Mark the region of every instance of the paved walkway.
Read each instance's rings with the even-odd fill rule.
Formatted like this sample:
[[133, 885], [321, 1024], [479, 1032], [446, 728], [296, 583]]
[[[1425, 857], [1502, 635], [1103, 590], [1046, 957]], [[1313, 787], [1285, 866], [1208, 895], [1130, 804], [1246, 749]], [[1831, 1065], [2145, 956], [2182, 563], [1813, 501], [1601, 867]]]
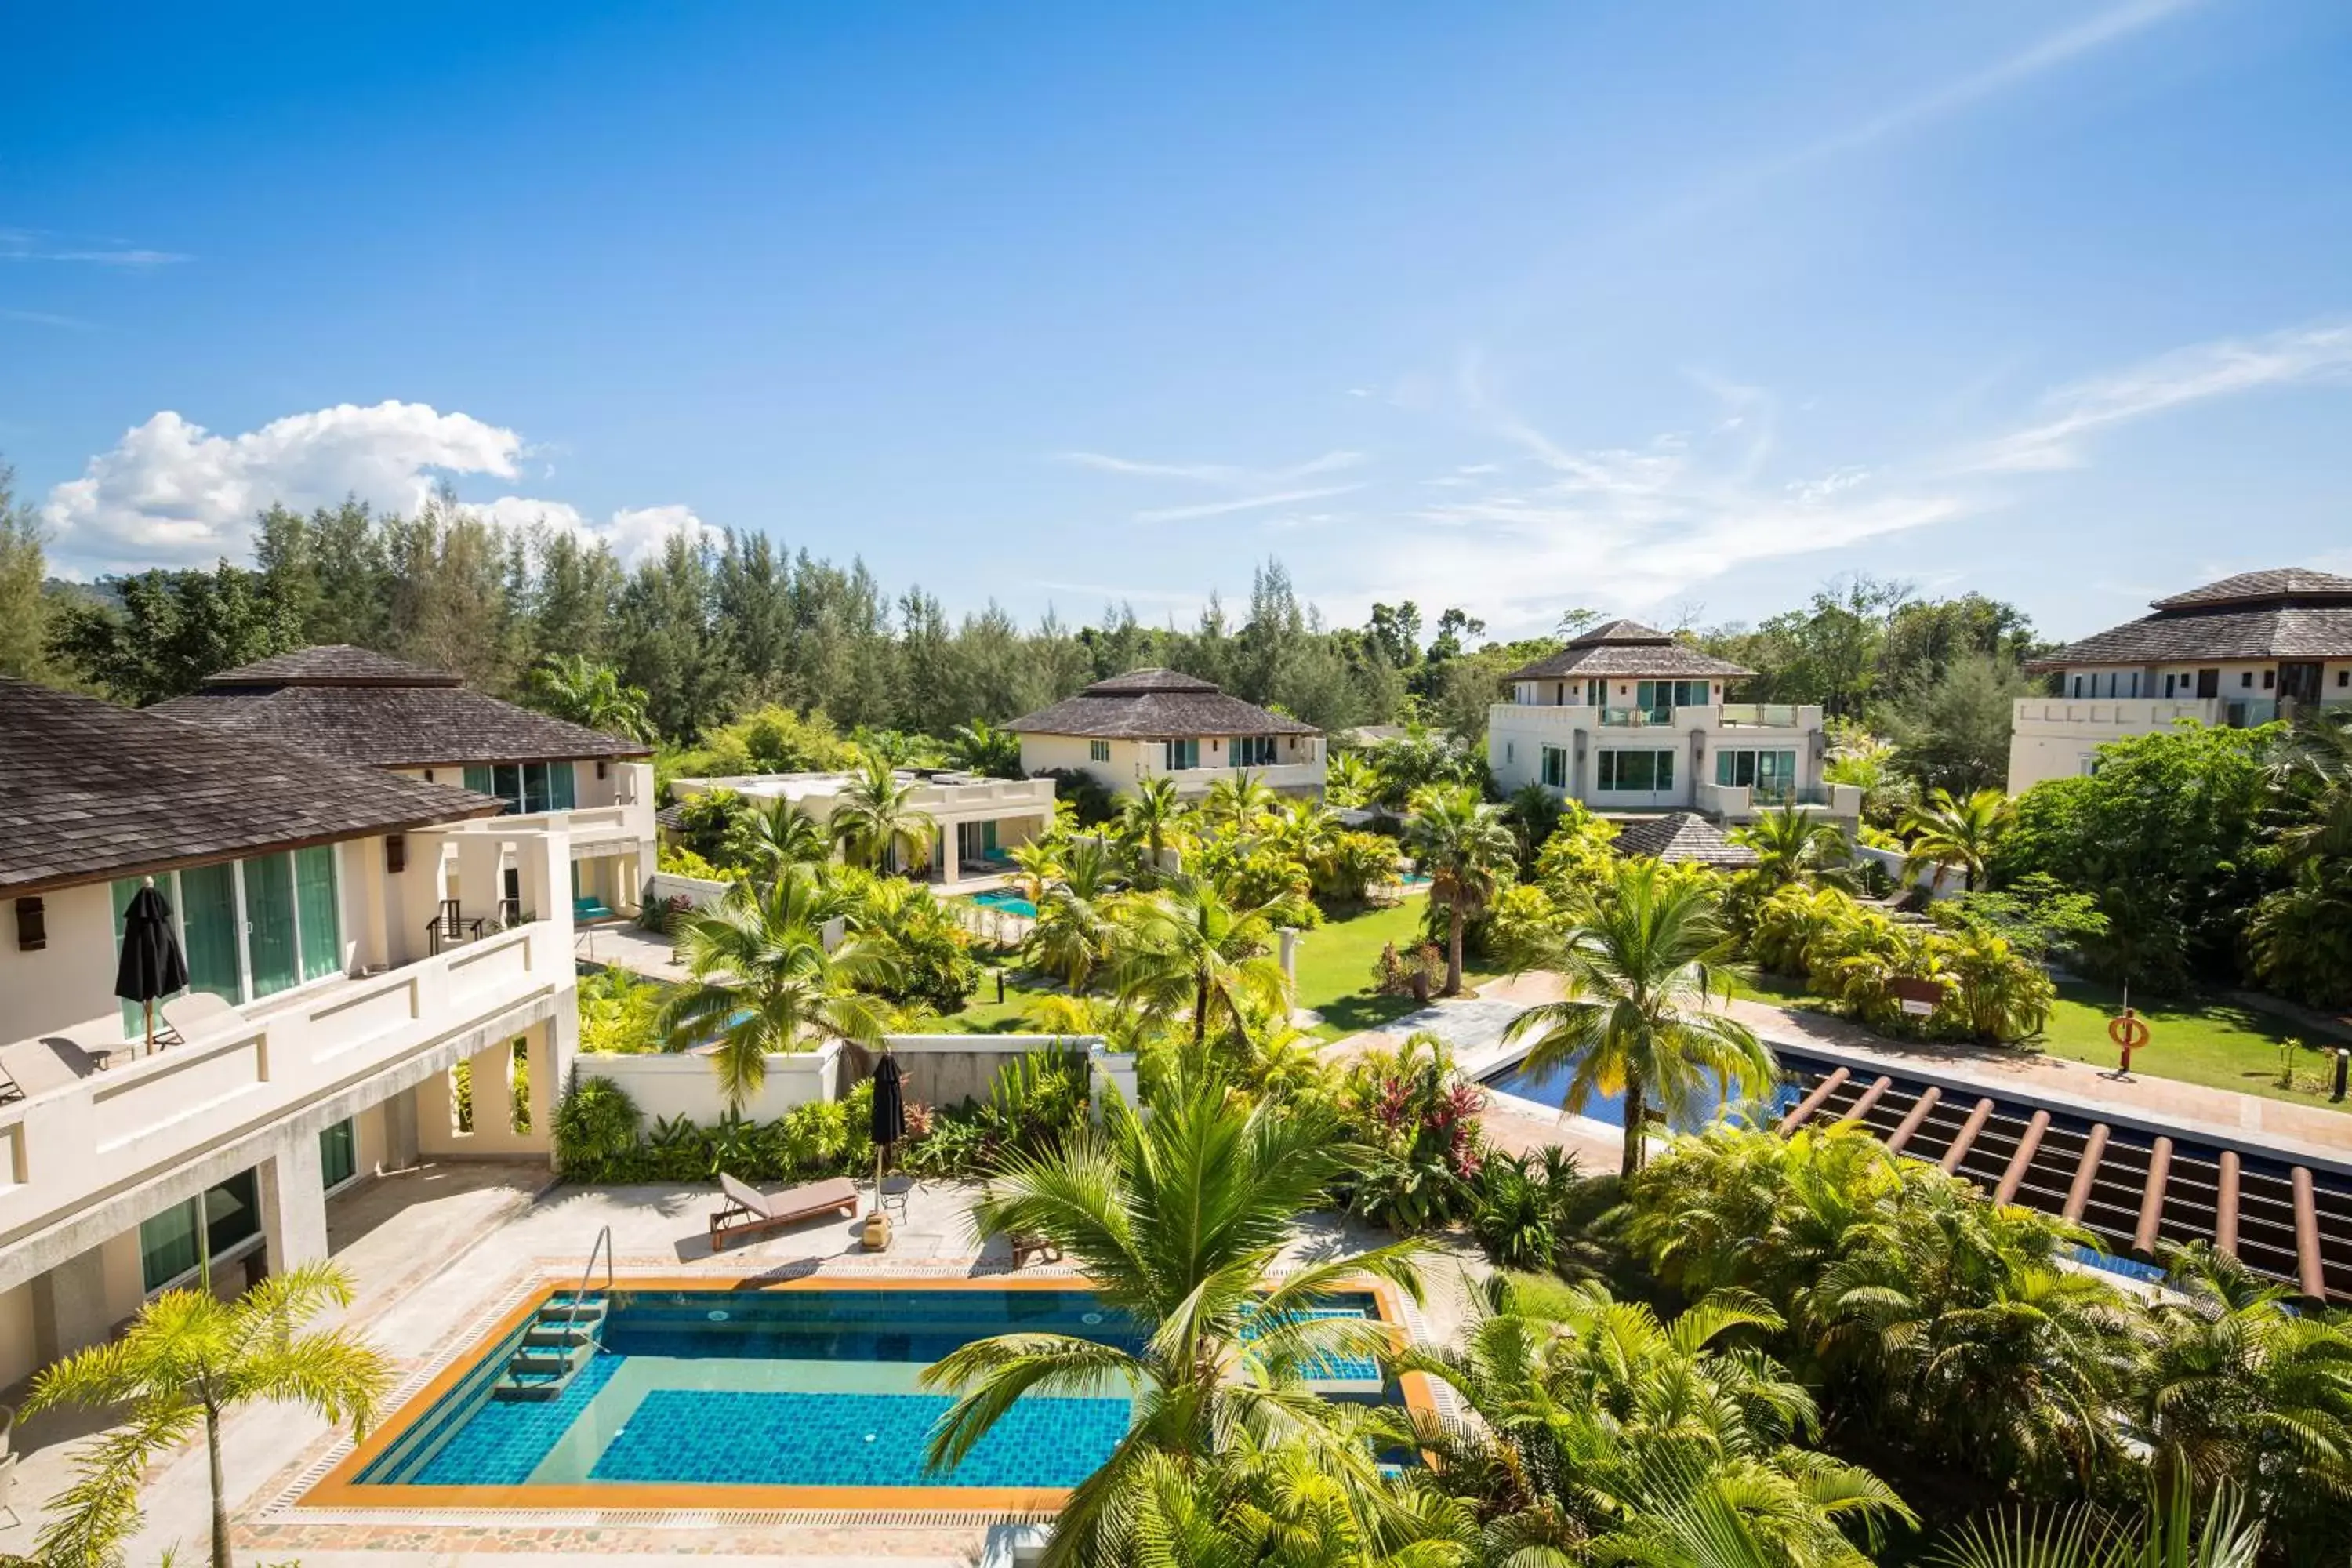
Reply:
[[583, 961], [625, 969], [651, 979], [681, 984], [689, 978], [686, 968], [677, 962], [670, 939], [630, 923], [608, 923], [577, 928], [575, 934], [575, 957]]

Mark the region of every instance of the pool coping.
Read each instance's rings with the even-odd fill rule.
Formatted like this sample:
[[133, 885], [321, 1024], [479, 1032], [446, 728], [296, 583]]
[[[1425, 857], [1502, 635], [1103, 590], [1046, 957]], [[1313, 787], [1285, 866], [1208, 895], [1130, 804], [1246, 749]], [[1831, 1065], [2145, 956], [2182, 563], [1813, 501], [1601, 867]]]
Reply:
[[[393, 1522], [459, 1524], [581, 1522], [691, 1526], [712, 1521], [921, 1526], [1051, 1520], [1071, 1495], [1068, 1488], [814, 1486], [693, 1482], [448, 1486], [359, 1481], [356, 1476], [431, 1412], [436, 1401], [477, 1370], [482, 1360], [555, 1295], [577, 1288], [576, 1278], [541, 1272], [506, 1291], [438, 1356], [397, 1391], [387, 1416], [362, 1440], [341, 1437], [254, 1520], [265, 1523]], [[688, 1291], [996, 1290], [1045, 1291], [1094, 1289], [1083, 1274], [962, 1276], [820, 1273], [789, 1278], [626, 1271], [615, 1275], [616, 1289]], [[1387, 1280], [1350, 1277], [1333, 1289], [1373, 1296], [1384, 1327], [1401, 1349], [1427, 1337], [1408, 1298]], [[1417, 1371], [1398, 1378], [1407, 1409], [1444, 1418], [1437, 1390]]]

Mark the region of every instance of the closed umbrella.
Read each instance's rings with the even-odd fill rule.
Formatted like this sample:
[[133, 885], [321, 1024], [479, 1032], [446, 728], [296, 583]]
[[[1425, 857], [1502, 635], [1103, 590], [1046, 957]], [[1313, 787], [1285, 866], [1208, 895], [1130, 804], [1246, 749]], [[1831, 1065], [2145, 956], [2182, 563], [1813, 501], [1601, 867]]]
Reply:
[[905, 1137], [905, 1120], [900, 1070], [894, 1056], [885, 1052], [874, 1071], [870, 1133], [877, 1149], [876, 1214], [880, 1212], [883, 1173], [888, 1148]]
[[115, 993], [121, 998], [143, 1004], [146, 1049], [151, 1055], [155, 1047], [155, 1002], [185, 988], [190, 976], [173, 923], [171, 907], [150, 879], [134, 895], [125, 911]]

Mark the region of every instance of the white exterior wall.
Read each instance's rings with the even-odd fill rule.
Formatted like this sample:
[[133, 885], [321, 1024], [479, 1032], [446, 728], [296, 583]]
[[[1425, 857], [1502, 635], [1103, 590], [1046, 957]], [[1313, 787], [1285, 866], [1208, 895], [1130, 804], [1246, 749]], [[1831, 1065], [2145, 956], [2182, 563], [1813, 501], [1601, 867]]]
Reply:
[[[716, 1072], [708, 1055], [689, 1054], [629, 1055], [583, 1054], [575, 1058], [580, 1076], [606, 1079], [626, 1091], [649, 1125], [656, 1120], [682, 1115], [703, 1126], [717, 1122], [725, 1108]], [[800, 1106], [838, 1098], [842, 1045], [829, 1040], [808, 1053], [768, 1054], [762, 1090], [743, 1110], [751, 1120], [772, 1121]]]
[[[1278, 736], [1276, 763], [1236, 770], [1228, 763], [1228, 736], [1171, 737], [1196, 740], [1201, 766], [1172, 771], [1164, 766], [1166, 753], [1162, 740], [1108, 739], [1024, 733], [1021, 736], [1023, 770], [1032, 773], [1062, 768], [1088, 773], [1114, 794], [1132, 794], [1141, 780], [1163, 777], [1175, 780], [1180, 795], [1189, 798], [1205, 795], [1217, 782], [1245, 770], [1256, 781], [1277, 792], [1320, 796], [1324, 788], [1328, 760], [1325, 738], [1318, 734]], [[1096, 760], [1091, 752], [1096, 743], [1108, 747], [1108, 760]]]
[[[1743, 786], [1717, 786], [1715, 758], [1719, 751], [1745, 749], [1794, 752], [1797, 790], [1822, 792], [1827, 798], [1814, 808], [1838, 817], [1859, 817], [1859, 792], [1822, 784], [1826, 736], [1820, 707], [1788, 706], [1769, 715], [1794, 722], [1754, 723], [1735, 721], [1760, 711], [1759, 705], [1726, 704], [1675, 708], [1667, 724], [1602, 723], [1601, 710], [1579, 701], [1553, 702], [1555, 681], [1518, 683], [1520, 690], [1540, 686], [1543, 701], [1496, 704], [1490, 708], [1486, 758], [1498, 787], [1505, 795], [1542, 780], [1542, 748], [1556, 747], [1566, 752], [1565, 782], [1553, 792], [1598, 811], [1696, 810], [1740, 821], [1769, 808]], [[1674, 752], [1674, 782], [1671, 789], [1643, 792], [1599, 789], [1599, 752], [1639, 750]], [[1634, 682], [1612, 679], [1612, 686], [1623, 686], [1624, 707], [1633, 702]], [[1581, 696], [1582, 681], [1568, 683], [1573, 696]], [[1620, 708], [1612, 689], [1611, 708]]]

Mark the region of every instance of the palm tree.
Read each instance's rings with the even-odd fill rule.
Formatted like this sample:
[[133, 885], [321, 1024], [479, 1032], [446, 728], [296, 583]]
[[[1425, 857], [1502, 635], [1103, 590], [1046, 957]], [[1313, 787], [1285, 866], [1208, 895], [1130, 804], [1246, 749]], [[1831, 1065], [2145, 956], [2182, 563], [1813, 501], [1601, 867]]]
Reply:
[[1117, 826], [1120, 838], [1132, 845], [1140, 845], [1146, 851], [1145, 877], [1157, 879], [1166, 868], [1160, 864], [1170, 833], [1184, 814], [1174, 780], [1160, 776], [1139, 781], [1134, 793], [1121, 803]]
[[1637, 1172], [1643, 1161], [1646, 1111], [1654, 1103], [1678, 1119], [1721, 1089], [1742, 1094], [1767, 1083], [1775, 1070], [1773, 1057], [1748, 1027], [1712, 1007], [1718, 992], [1713, 963], [1725, 950], [1727, 936], [1717, 917], [1715, 895], [1704, 882], [1661, 872], [1654, 860], [1628, 864], [1614, 894], [1567, 937], [1560, 966], [1567, 984], [1565, 999], [1530, 1008], [1509, 1024], [1505, 1038], [1536, 1036], [1522, 1069], [1538, 1075], [1565, 1067], [1572, 1070], [1563, 1110], [1577, 1112], [1596, 1094], [1622, 1093], [1624, 1128], [1622, 1171]]
[[755, 881], [773, 882], [792, 865], [820, 864], [830, 858], [833, 846], [825, 829], [788, 798], [778, 797], [764, 804], [748, 803], [735, 821], [729, 844], [735, 859]]
[[614, 667], [592, 661], [586, 656], [550, 653], [530, 673], [528, 689], [530, 704], [560, 718], [607, 733], [650, 743], [659, 738], [646, 712], [647, 695], [641, 688], [623, 686]]
[[1253, 1015], [1288, 1012], [1290, 984], [1274, 952], [1276, 929], [1270, 906], [1231, 904], [1214, 886], [1201, 879], [1182, 878], [1138, 902], [1127, 928], [1128, 944], [1113, 964], [1114, 984], [1121, 1000], [1164, 1017], [1190, 1006], [1195, 1054], [1205, 1045], [1212, 1018], [1220, 1009], [1239, 1031]]
[[987, 776], [1016, 779], [1022, 777], [1020, 736], [1001, 729], [977, 717], [970, 724], [955, 726], [949, 742], [948, 752], [960, 766]]
[[851, 863], [878, 869], [900, 862], [918, 873], [929, 866], [936, 825], [932, 816], [913, 805], [916, 784], [899, 780], [888, 762], [868, 756], [840, 795], [829, 824], [833, 835]]
[[74, 1482], [53, 1501], [54, 1516], [37, 1538], [42, 1562], [62, 1564], [120, 1564], [123, 1542], [140, 1528], [138, 1491], [148, 1465], [203, 1427], [209, 1460], [212, 1568], [232, 1568], [220, 1427], [226, 1411], [254, 1401], [299, 1404], [362, 1436], [392, 1384], [392, 1363], [349, 1328], [299, 1332], [300, 1325], [329, 1307], [348, 1308], [353, 1296], [344, 1273], [320, 1261], [265, 1279], [230, 1303], [204, 1289], [173, 1289], [149, 1300], [118, 1340], [76, 1352], [37, 1374], [25, 1415], [67, 1404], [117, 1408], [121, 1421], [76, 1456]]
[[1013, 1155], [972, 1210], [979, 1236], [1042, 1235], [1079, 1263], [1097, 1295], [1130, 1324], [1140, 1349], [1042, 1331], [996, 1335], [954, 1351], [923, 1373], [923, 1384], [961, 1395], [932, 1433], [930, 1463], [952, 1467], [1026, 1394], [1086, 1394], [1121, 1383], [1136, 1392], [1135, 1422], [1104, 1465], [1069, 1494], [1045, 1552], [1044, 1568], [1130, 1563], [1148, 1543], [1133, 1539], [1139, 1502], [1171, 1466], [1189, 1478], [1214, 1477], [1231, 1458], [1299, 1441], [1327, 1473], [1349, 1476], [1365, 1495], [1379, 1490], [1374, 1454], [1305, 1382], [1306, 1369], [1326, 1355], [1386, 1355], [1390, 1344], [1377, 1324], [1309, 1314], [1353, 1279], [1386, 1279], [1419, 1300], [1414, 1242], [1402, 1242], [1273, 1276], [1297, 1215], [1319, 1202], [1352, 1156], [1326, 1122], [1267, 1102], [1244, 1112], [1206, 1076], [1164, 1099], [1148, 1121], [1117, 1106], [1102, 1130], [1079, 1130], [1050, 1155]]
[[2007, 826], [2013, 808], [2000, 790], [1989, 788], [1977, 791], [1965, 800], [1957, 800], [1948, 790], [1937, 789], [1905, 816], [1902, 829], [1911, 842], [1901, 868], [1906, 881], [1924, 869], [1931, 870], [1937, 883], [1946, 869], [1957, 868], [1962, 873], [1964, 890], [1980, 886], [1995, 845]]
[[2178, 1488], [2168, 1501], [2154, 1502], [2144, 1517], [2129, 1520], [2114, 1517], [2086, 1504], [2050, 1514], [2011, 1513], [1971, 1523], [1930, 1560], [1931, 1568], [2254, 1568], [2262, 1555], [2263, 1527], [2261, 1518], [2247, 1519], [2234, 1496], [2218, 1495], [2200, 1522], [2194, 1512], [2189, 1489]]
[[739, 882], [718, 904], [688, 917], [678, 935], [678, 951], [695, 983], [670, 996], [657, 1020], [673, 1051], [717, 1041], [711, 1059], [730, 1110], [739, 1115], [764, 1084], [766, 1055], [809, 1049], [812, 1033], [840, 1037], [871, 1048], [879, 1045], [887, 1006], [856, 988], [889, 980], [894, 963], [882, 947], [852, 934], [828, 952], [823, 928], [847, 909], [814, 867], [792, 866], [763, 889]]
[[1110, 956], [1116, 938], [1117, 896], [1111, 892], [1111, 864], [1098, 839], [1075, 839], [1065, 849], [1059, 879], [1045, 887], [1025, 944], [1037, 966], [1061, 976], [1073, 994], [1082, 991], [1096, 969]]
[[1851, 880], [1852, 849], [1844, 831], [1821, 816], [1801, 812], [1792, 803], [1785, 804], [1733, 830], [1730, 840], [1756, 851], [1764, 880], [1773, 889], [1795, 884], [1843, 886]]
[[1379, 787], [1378, 776], [1372, 767], [1360, 752], [1340, 751], [1328, 760], [1325, 782], [1326, 799], [1334, 806], [1358, 807], [1369, 805]]
[[1206, 822], [1237, 838], [1254, 837], [1265, 816], [1273, 809], [1276, 798], [1273, 791], [1244, 768], [1217, 781], [1210, 787], [1200, 812]]
[[1008, 852], [1008, 859], [1014, 868], [1013, 878], [1034, 906], [1042, 903], [1047, 883], [1061, 877], [1064, 841], [1049, 837], [1038, 837], [1015, 846]]
[[1427, 786], [1412, 795], [1412, 816], [1405, 837], [1420, 869], [1430, 878], [1430, 899], [1448, 909], [1450, 916], [1446, 994], [1457, 994], [1462, 988], [1464, 929], [1467, 921], [1480, 911], [1495, 893], [1502, 869], [1511, 863], [1518, 847], [1510, 831], [1470, 786]]
[[1532, 781], [1513, 793], [1504, 810], [1518, 839], [1521, 867], [1532, 868], [1537, 854], [1559, 826], [1563, 813], [1559, 799], [1549, 787]]
[[2292, 728], [2273, 747], [2268, 769], [2271, 785], [2297, 821], [2279, 833], [2279, 845], [2292, 861], [2316, 858], [2339, 858], [2352, 853], [2352, 713], [2340, 710], [2310, 709], [2298, 715]]

